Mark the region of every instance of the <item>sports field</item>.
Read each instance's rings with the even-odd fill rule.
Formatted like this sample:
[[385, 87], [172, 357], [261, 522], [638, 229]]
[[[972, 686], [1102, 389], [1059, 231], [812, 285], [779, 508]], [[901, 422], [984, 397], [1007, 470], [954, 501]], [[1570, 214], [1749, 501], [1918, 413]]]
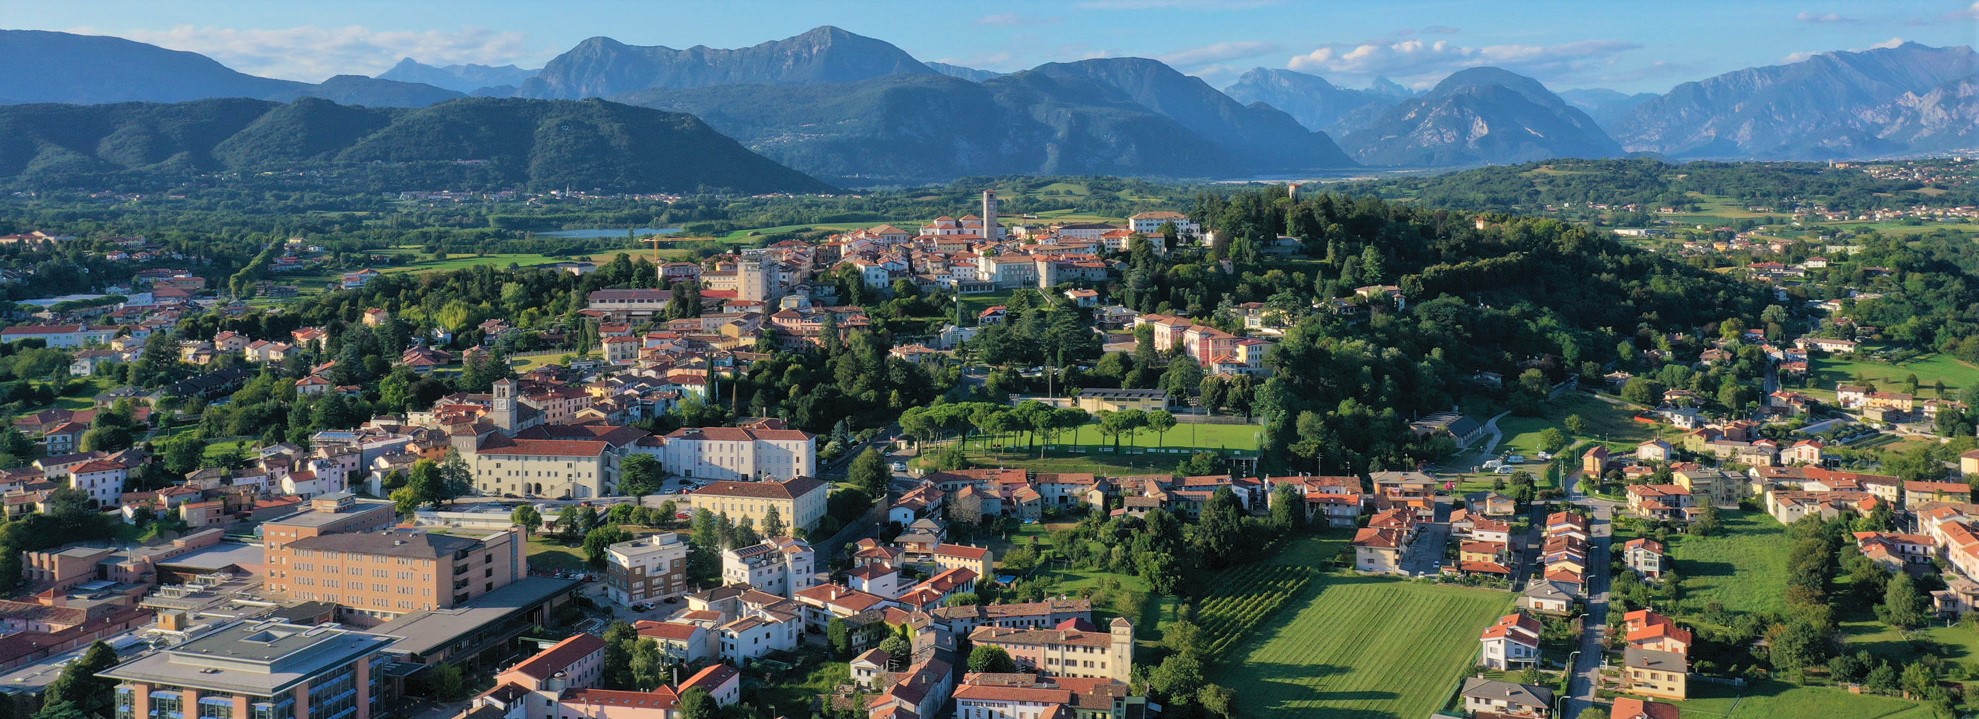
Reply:
[[1290, 600], [1288, 609], [1267, 620], [1216, 664], [1211, 679], [1236, 691], [1241, 716], [1260, 717], [1351, 719], [1418, 719], [1444, 707], [1477, 652], [1476, 633], [1512, 607], [1513, 596], [1502, 592], [1345, 574], [1325, 574], [1309, 582]]

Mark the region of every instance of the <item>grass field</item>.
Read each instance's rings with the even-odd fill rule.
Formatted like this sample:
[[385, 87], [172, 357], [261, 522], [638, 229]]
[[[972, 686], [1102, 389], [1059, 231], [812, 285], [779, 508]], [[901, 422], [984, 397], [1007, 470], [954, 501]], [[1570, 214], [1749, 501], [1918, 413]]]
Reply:
[[1204, 583], [1210, 589], [1198, 604], [1196, 621], [1203, 631], [1206, 656], [1212, 660], [1218, 659], [1294, 600], [1300, 598], [1312, 581], [1326, 573], [1326, 567], [1345, 545], [1344, 536], [1306, 536], [1285, 545], [1269, 559], [1221, 571]]
[[1499, 420], [1498, 427], [1506, 435], [1499, 447], [1500, 451], [1512, 450], [1530, 457], [1543, 449], [1539, 437], [1547, 428], [1558, 428], [1571, 439], [1577, 438], [1564, 427], [1566, 416], [1579, 415], [1585, 423], [1580, 438], [1606, 442], [1613, 447], [1630, 447], [1650, 438], [1654, 431], [1647, 425], [1632, 421], [1633, 412], [1624, 406], [1610, 403], [1582, 392], [1571, 392], [1544, 404], [1542, 416], [1532, 417], [1507, 416]]
[[1919, 397], [1936, 398], [1935, 383], [1941, 380], [1946, 385], [1948, 394], [1955, 394], [1964, 388], [1979, 383], [1979, 368], [1944, 354], [1933, 353], [1899, 364], [1889, 364], [1828, 356], [1814, 357], [1811, 362], [1816, 389], [1831, 392], [1837, 383], [1867, 381], [1886, 391], [1899, 391], [1903, 378], [1913, 374], [1919, 378]]
[[1802, 686], [1774, 681], [1764, 681], [1747, 685], [1742, 696], [1738, 688], [1719, 684], [1693, 681], [1689, 685], [1692, 699], [1677, 704], [1683, 719], [1768, 719], [1790, 717], [1804, 717], [1826, 719], [1926, 719], [1931, 716], [1930, 710], [1914, 702], [1898, 698], [1851, 694], [1839, 688]]
[[1954, 662], [1964, 663], [1979, 659], [1979, 628], [1955, 624], [1951, 626], [1933, 625], [1906, 632], [1895, 629], [1871, 617], [1841, 622], [1842, 635], [1848, 650], [1866, 649], [1876, 655], [1900, 662], [1914, 661], [1924, 653], [1929, 653]]
[[1186, 457], [1178, 455], [1144, 454], [1134, 455], [1049, 453], [1042, 460], [1033, 453], [1028, 455], [1017, 451], [999, 453], [971, 450], [965, 454], [974, 466], [1020, 468], [1036, 472], [1057, 473], [1089, 473], [1101, 476], [1122, 476], [1169, 473]]
[[1476, 653], [1475, 633], [1511, 607], [1512, 596], [1500, 592], [1355, 575], [1329, 574], [1308, 583], [1289, 603], [1294, 611], [1280, 612], [1234, 648], [1211, 673], [1211, 679], [1235, 690], [1242, 716], [1345, 719], [1418, 719], [1442, 708]]
[[1733, 612], [1783, 611], [1787, 544], [1784, 527], [1764, 513], [1727, 510], [1720, 513], [1725, 532], [1707, 537], [1682, 536], [1673, 540], [1670, 550], [1683, 581], [1685, 610], [1698, 611], [1714, 600]]
[[540, 570], [567, 570], [580, 571], [588, 569], [582, 547], [567, 547], [546, 539], [539, 533], [531, 537], [528, 542], [528, 561], [531, 569]]

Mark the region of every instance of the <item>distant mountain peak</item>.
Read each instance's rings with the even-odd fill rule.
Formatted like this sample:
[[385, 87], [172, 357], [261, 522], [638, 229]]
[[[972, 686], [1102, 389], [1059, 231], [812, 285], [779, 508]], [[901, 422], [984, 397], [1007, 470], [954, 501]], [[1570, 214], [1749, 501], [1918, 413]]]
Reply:
[[630, 46], [606, 37], [590, 38], [550, 61], [539, 74], [518, 85], [518, 96], [554, 99], [608, 97], [651, 89], [681, 89], [727, 85], [844, 83], [894, 74], [935, 74], [933, 70], [892, 44], [825, 25], [791, 37], [746, 47], [728, 49], [697, 46], [682, 50], [661, 46]]
[[1343, 143], [1365, 164], [1420, 167], [1477, 164], [1507, 164], [1565, 157], [1598, 158], [1622, 155], [1620, 146], [1585, 113], [1565, 103], [1536, 80], [1494, 67], [1477, 67], [1456, 72], [1423, 95], [1397, 105], [1375, 123], [1344, 138]]

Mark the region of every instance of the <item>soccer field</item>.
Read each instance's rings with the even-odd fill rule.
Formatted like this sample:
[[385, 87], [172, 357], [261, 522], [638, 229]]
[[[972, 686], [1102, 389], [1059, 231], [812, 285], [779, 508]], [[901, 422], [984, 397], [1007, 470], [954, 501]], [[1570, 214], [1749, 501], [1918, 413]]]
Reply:
[[1211, 678], [1235, 691], [1242, 716], [1411, 719], [1427, 716], [1443, 707], [1476, 655], [1478, 632], [1512, 607], [1513, 596], [1504, 592], [1344, 574], [1326, 574], [1304, 585], [1285, 610], [1264, 623], [1219, 662]]

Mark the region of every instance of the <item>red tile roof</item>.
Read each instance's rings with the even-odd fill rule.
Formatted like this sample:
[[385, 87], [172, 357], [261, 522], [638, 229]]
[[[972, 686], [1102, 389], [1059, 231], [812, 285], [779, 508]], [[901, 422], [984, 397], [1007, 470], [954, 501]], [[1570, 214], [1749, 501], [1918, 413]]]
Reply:
[[603, 651], [606, 645], [602, 639], [587, 633], [571, 636], [508, 669], [505, 673], [512, 672], [523, 674], [539, 680], [548, 678], [594, 653]]

